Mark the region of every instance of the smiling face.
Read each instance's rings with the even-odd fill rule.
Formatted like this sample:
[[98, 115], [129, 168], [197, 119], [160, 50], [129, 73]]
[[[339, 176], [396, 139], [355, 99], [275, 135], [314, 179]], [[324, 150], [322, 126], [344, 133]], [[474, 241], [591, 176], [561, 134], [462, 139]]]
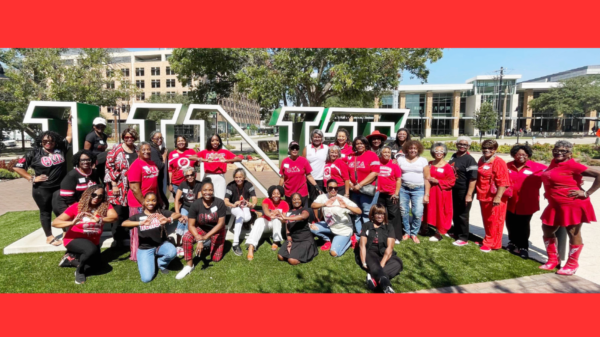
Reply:
[[440, 146], [434, 149], [434, 155], [436, 159], [441, 159], [445, 157], [445, 155], [444, 148]]
[[279, 203], [281, 200], [281, 195], [279, 191], [279, 190], [276, 189], [272, 192], [271, 199], [274, 203]]
[[144, 200], [144, 205], [143, 205], [146, 209], [150, 211], [154, 211], [156, 207], [157, 203], [157, 200], [155, 195], [153, 194], [147, 194]]
[[381, 212], [377, 212], [373, 215], [374, 221], [378, 224], [382, 224], [384, 222], [385, 218], [385, 213]]
[[101, 124], [100, 124], [92, 126], [97, 133], [103, 133], [106, 128], [106, 126]]
[[321, 145], [323, 140], [321, 135], [316, 133], [312, 135], [312, 145], [316, 147]]
[[487, 159], [491, 157], [495, 154], [496, 150], [494, 149], [492, 145], [487, 144], [484, 146], [482, 146], [482, 153], [484, 157], [485, 158]]
[[400, 142], [404, 142], [407, 138], [408, 136], [407, 132], [403, 130], [401, 130], [397, 132], [397, 138]]
[[218, 150], [219, 147], [221, 143], [216, 135], [213, 135], [211, 139], [211, 145], [213, 150]]
[[136, 140], [136, 139], [132, 134], [128, 133], [127, 132], [123, 138], [123, 139], [125, 143], [128, 147], [133, 147], [134, 143]]
[[334, 180], [330, 181], [329, 180], [327, 186], [328, 194], [328, 195], [330, 198], [335, 197], [337, 196], [337, 192], [338, 186], [337, 182]]
[[290, 154], [292, 158], [295, 158], [299, 156], [299, 146], [297, 145], [292, 145], [294, 146], [290, 147]]
[[48, 151], [52, 151], [53, 150], [55, 146], [55, 141], [49, 136], [47, 135], [43, 137], [42, 141], [42, 145], [44, 149]]
[[292, 198], [292, 203], [295, 209], [301, 207], [302, 203], [302, 200], [300, 196], [296, 194]]
[[161, 146], [163, 143], [163, 138], [161, 132], [157, 133], [153, 136], [152, 140], [156, 145]]
[[552, 152], [554, 159], [557, 162], [562, 162], [568, 159], [569, 157], [569, 153], [570, 153], [569, 149], [568, 149], [564, 147], [555, 147]]
[[418, 156], [419, 152], [419, 150], [417, 146], [415, 145], [411, 145], [413, 146], [409, 147], [407, 156], [410, 158], [414, 158], [414, 157]]
[[103, 202], [104, 198], [104, 190], [103, 188], [99, 188], [92, 193], [90, 202], [92, 206], [97, 206], [101, 204]]
[[382, 149], [382, 150], [380, 155], [383, 160], [388, 161], [391, 159], [391, 149], [387, 148]]
[[87, 170], [87, 169], [91, 168], [91, 161], [90, 157], [85, 154], [81, 154], [79, 161], [79, 168], [83, 170]]
[[193, 185], [195, 181], [196, 175], [195, 171], [193, 170], [189, 170], [186, 172], [184, 172], [184, 176], [186, 180], [188, 183]]
[[149, 144], [145, 144], [141, 146], [139, 152], [139, 157], [140, 157], [144, 160], [150, 160], [151, 156], [151, 147]]
[[241, 172], [237, 172], [234, 177], [234, 179], [236, 183], [238, 186], [242, 186], [244, 182], [245, 178], [243, 173]]
[[529, 158], [527, 154], [524, 150], [521, 149], [515, 154], [514, 159], [517, 163], [521, 165], [526, 163], [527, 162]]
[[364, 143], [360, 140], [357, 140], [355, 143], [355, 145], [356, 149], [359, 154], [364, 152], [366, 148]]
[[457, 143], [457, 152], [460, 153], [464, 153], [469, 149], [469, 145], [467, 141], [463, 140], [461, 140], [461, 141]]
[[187, 143], [184, 137], [178, 137], [176, 141], [177, 150], [178, 149], [184, 151], [187, 147]]
[[212, 184], [211, 183], [207, 183], [205, 184], [204, 184], [201, 190], [202, 196], [204, 200], [209, 202], [212, 201], [214, 193], [214, 188]]
[[380, 137], [372, 137], [370, 142], [371, 146], [377, 149], [382, 145], [382, 138]]
[[347, 138], [345, 132], [338, 132], [336, 137], [337, 143], [338, 145], [342, 146], [347, 143]]
[[333, 162], [337, 159], [340, 158], [339, 152], [338, 150], [330, 149], [329, 152], [329, 154], [331, 162]]

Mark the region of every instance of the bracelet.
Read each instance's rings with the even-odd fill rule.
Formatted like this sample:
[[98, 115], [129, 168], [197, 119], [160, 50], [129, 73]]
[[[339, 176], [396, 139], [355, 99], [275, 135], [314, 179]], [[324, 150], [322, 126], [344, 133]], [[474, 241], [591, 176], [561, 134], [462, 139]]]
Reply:
[[32, 184], [32, 186], [35, 182], [35, 175], [36, 174], [30, 176], [31, 181], [30, 179], [30, 181]]

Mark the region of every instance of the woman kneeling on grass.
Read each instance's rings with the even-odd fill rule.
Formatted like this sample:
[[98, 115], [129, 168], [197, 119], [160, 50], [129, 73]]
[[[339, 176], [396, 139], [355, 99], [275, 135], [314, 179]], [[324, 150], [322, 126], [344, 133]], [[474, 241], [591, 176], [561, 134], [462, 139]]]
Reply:
[[176, 257], [177, 251], [174, 245], [168, 241], [167, 233], [165, 225], [169, 224], [178, 219], [182, 215], [166, 210], [161, 210], [157, 208], [158, 200], [156, 193], [151, 192], [145, 195], [142, 212], [134, 215], [122, 224], [123, 227], [139, 227], [138, 267], [142, 282], [146, 283], [151, 281], [154, 277], [155, 273], [156, 256], [158, 256], [158, 267], [163, 274], [168, 274], [169, 270], [167, 268], [170, 262]]
[[286, 244], [282, 245], [277, 256], [279, 261], [285, 261], [292, 265], [309, 262], [319, 254], [315, 242], [314, 237], [308, 226], [309, 210], [303, 206], [301, 194], [295, 193], [291, 196], [292, 204], [291, 212], [277, 215], [281, 221], [286, 221], [286, 235], [287, 239]]
[[205, 177], [202, 182], [202, 185], [199, 197], [192, 205], [189, 210], [188, 219], [188, 231], [183, 237], [184, 257], [187, 265], [177, 274], [176, 279], [181, 279], [188, 275], [194, 269], [193, 260], [193, 247], [194, 243], [198, 242], [197, 253], [198, 257], [205, 246], [205, 242], [210, 241], [210, 252], [212, 261], [217, 262], [222, 259], [226, 232], [225, 224], [226, 208], [224, 201], [214, 196], [214, 187], [210, 177]]
[[68, 254], [79, 255], [79, 264], [75, 272], [75, 284], [83, 284], [86, 280], [86, 275], [89, 275], [91, 268], [98, 264], [100, 260], [100, 237], [102, 233], [104, 222], [112, 222], [116, 220], [118, 215], [109, 203], [105, 201], [104, 187], [97, 185], [89, 187], [85, 190], [79, 202], [70, 206], [59, 216], [52, 222], [52, 226], [56, 228], [69, 228], [64, 237], [63, 241]]
[[372, 206], [369, 213], [370, 222], [365, 223], [360, 234], [359, 248], [355, 250], [355, 260], [367, 273], [366, 286], [371, 290], [376, 290], [378, 285], [384, 293], [394, 293], [390, 281], [402, 271], [403, 265], [401, 260], [393, 249], [395, 242], [395, 236], [394, 227], [388, 224], [388, 220], [386, 210], [383, 205], [378, 203]]

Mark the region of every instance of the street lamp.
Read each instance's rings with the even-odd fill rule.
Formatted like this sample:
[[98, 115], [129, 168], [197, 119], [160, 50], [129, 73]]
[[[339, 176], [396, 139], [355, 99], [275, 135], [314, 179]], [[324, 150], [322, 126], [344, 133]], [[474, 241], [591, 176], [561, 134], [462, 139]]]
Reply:
[[[121, 140], [119, 136], [120, 134], [120, 124], [121, 120], [120, 115], [120, 110], [119, 106], [115, 106], [113, 109], [113, 116], [117, 116], [117, 127], [114, 129], [117, 131], [116, 138], [117, 138], [119, 143], [121, 143]], [[123, 106], [124, 108], [124, 105]]]

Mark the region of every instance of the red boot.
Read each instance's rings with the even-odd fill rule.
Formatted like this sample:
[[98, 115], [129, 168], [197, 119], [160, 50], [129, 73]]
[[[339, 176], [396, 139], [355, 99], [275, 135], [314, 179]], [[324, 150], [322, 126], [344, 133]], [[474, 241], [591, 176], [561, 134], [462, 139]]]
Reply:
[[570, 245], [569, 257], [567, 262], [564, 267], [561, 268], [556, 274], [563, 275], [574, 275], [578, 268], [579, 267], [578, 260], [583, 247], [583, 244], [579, 245]]
[[558, 255], [556, 242], [556, 238], [544, 238], [544, 243], [546, 247], [548, 257], [548, 261], [543, 265], [538, 268], [542, 269], [547, 270], [552, 270], [556, 268], [559, 264], [559, 259]]

